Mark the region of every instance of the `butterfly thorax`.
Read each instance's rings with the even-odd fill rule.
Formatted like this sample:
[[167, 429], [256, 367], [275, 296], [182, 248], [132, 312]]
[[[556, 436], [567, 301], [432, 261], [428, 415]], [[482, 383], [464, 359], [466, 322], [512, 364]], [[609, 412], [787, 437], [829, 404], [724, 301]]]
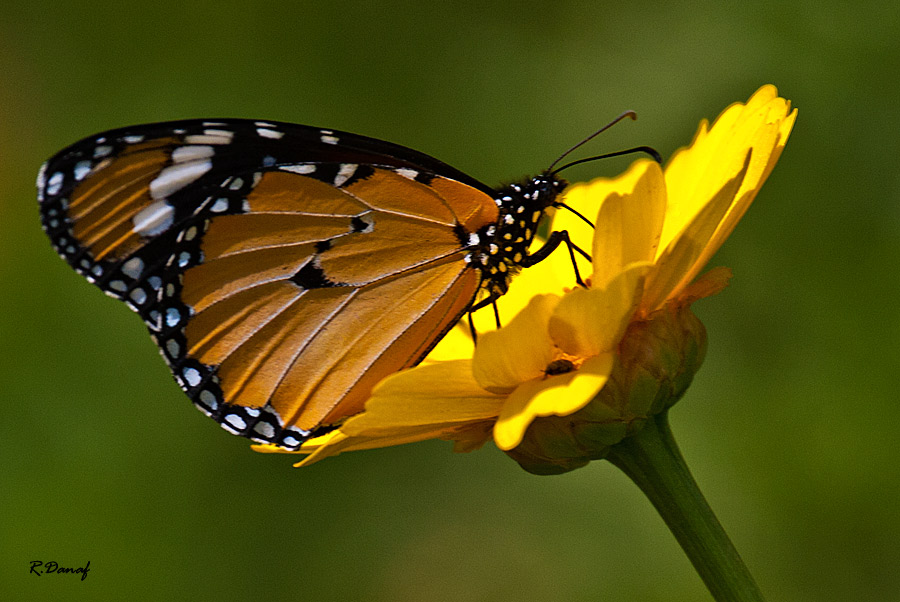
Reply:
[[483, 272], [482, 287], [490, 294], [501, 295], [507, 292], [510, 279], [521, 269], [528, 256], [528, 250], [547, 208], [553, 206], [558, 196], [566, 186], [566, 182], [546, 173], [497, 189], [494, 199], [499, 208], [498, 221], [470, 235], [469, 241], [472, 251], [465, 259]]

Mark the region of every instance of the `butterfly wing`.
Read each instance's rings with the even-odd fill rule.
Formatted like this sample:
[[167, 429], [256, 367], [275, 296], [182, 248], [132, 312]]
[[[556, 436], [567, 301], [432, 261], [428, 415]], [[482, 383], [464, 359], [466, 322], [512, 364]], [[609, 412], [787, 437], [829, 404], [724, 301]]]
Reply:
[[176, 379], [198, 407], [234, 433], [292, 448], [360, 410], [372, 387], [385, 375], [418, 362], [469, 306], [480, 285], [481, 273], [465, 262], [470, 234], [497, 220], [497, 208], [486, 186], [421, 153], [369, 138], [296, 125], [238, 120], [173, 122], [112, 131], [75, 144], [48, 161], [37, 180], [43, 225], [60, 255], [104, 292], [124, 301], [144, 319]]

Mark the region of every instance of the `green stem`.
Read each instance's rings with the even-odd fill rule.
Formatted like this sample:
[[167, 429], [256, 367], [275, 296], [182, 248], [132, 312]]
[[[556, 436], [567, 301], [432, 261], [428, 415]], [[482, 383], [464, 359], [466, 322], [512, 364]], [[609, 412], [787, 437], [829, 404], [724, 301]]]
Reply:
[[642, 429], [613, 447], [608, 459], [632, 479], [651, 501], [661, 515], [717, 602], [765, 602], [754, 580], [697, 486], [678, 449], [668, 424], [666, 411], [648, 420]]

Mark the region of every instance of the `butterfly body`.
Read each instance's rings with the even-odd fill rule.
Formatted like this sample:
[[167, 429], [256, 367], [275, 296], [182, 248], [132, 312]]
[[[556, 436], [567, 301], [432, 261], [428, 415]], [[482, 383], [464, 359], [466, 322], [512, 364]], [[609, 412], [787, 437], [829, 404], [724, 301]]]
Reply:
[[292, 449], [362, 410], [371, 388], [388, 373], [417, 364], [481, 295], [494, 298], [506, 292], [511, 275], [529, 262], [528, 249], [543, 215], [566, 184], [546, 174], [496, 190], [427, 155], [397, 145], [348, 133], [283, 123], [228, 119], [182, 121], [123, 128], [87, 138], [61, 151], [42, 167], [37, 182], [42, 224], [57, 252], [77, 271], [109, 295], [123, 301], [141, 316], [180, 386], [200, 409], [232, 433]]

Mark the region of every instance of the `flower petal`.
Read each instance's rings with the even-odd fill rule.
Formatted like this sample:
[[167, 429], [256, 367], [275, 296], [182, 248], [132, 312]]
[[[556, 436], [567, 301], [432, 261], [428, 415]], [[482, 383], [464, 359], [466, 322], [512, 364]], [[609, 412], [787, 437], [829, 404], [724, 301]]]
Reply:
[[731, 205], [737, 192], [747, 172], [751, 157], [748, 151], [742, 167], [738, 173], [729, 180], [725, 184], [687, 225], [662, 253], [657, 261], [657, 268], [648, 276], [641, 305], [645, 314], [652, 312], [662, 306], [666, 300], [673, 297], [694, 278], [703, 266], [698, 260], [705, 249], [721, 220]]
[[697, 278], [683, 289], [679, 294], [679, 300], [685, 303], [690, 304], [697, 300], [715, 295], [725, 289], [728, 285], [732, 276], [732, 271], [726, 267], [720, 266], [711, 269]]
[[421, 364], [426, 365], [439, 362], [471, 358], [474, 349], [474, 344], [470, 333], [467, 319], [464, 317], [448, 332], [428, 354]]
[[375, 387], [370, 398], [366, 403], [364, 412], [348, 419], [339, 429], [350, 436], [385, 434], [398, 432], [410, 426], [415, 427], [425, 425], [452, 424], [489, 419], [497, 416], [503, 403], [503, 398], [484, 390], [472, 376], [472, 360], [458, 360], [449, 362], [438, 363], [402, 371], [388, 377]]
[[337, 430], [307, 442], [302, 446], [301, 452], [311, 454], [299, 464], [304, 466], [344, 451], [367, 449], [403, 444], [435, 438], [451, 438], [462, 432], [461, 439], [473, 439], [465, 432], [469, 429], [485, 431], [481, 423], [494, 420], [503, 406], [504, 397], [491, 394], [480, 387], [472, 376], [470, 360], [459, 360], [421, 366], [392, 375], [380, 383], [373, 391], [371, 398], [366, 402], [365, 411], [350, 418]]
[[770, 158], [778, 159], [774, 151], [786, 136], [782, 127], [789, 109], [789, 102], [777, 96], [777, 90], [772, 86], [762, 86], [746, 104], [736, 103], [727, 108], [709, 129], [702, 123], [691, 145], [675, 153], [665, 169], [668, 200], [667, 212], [660, 250], [666, 248], [735, 172], [734, 161], [742, 161], [749, 149], [753, 149], [752, 160], [746, 181], [734, 198], [738, 199], [751, 190], [757, 190], [771, 170]]
[[[659, 165], [652, 160], [642, 160], [634, 162], [630, 169], [616, 180], [617, 190], [609, 192], [603, 201], [597, 215], [592, 247], [593, 266], [592, 287], [603, 288], [628, 265], [640, 261], [651, 261], [655, 259], [666, 210], [666, 193], [664, 176]], [[606, 187], [594, 186], [593, 190], [600, 191]]]
[[[609, 186], [611, 179], [597, 179], [587, 184], [575, 184], [566, 188], [560, 201], [564, 203], [590, 220], [595, 216], [602, 200], [612, 190]], [[564, 208], [554, 210], [551, 223], [551, 231], [567, 231], [572, 242], [581, 249], [589, 252], [594, 231], [592, 227], [572, 212]], [[555, 271], [568, 276], [574, 273], [571, 264], [571, 259], [568, 253], [564, 250], [552, 254], [544, 263], [552, 262]], [[576, 259], [579, 271], [584, 276], [590, 274], [592, 269], [589, 261], [576, 254]]]
[[472, 361], [474, 378], [485, 390], [497, 393], [507, 393], [523, 382], [541, 376], [548, 363], [553, 360], [554, 350], [547, 328], [551, 313], [559, 301], [558, 295], [538, 295], [531, 299], [530, 303], [505, 326], [498, 330], [484, 333], [479, 338]]
[[736, 199], [699, 259], [698, 263], [705, 264], [727, 239], [746, 212], [775, 165], [782, 152], [797, 114], [796, 110], [785, 116], [784, 114], [790, 107], [790, 103], [779, 98], [768, 106], [770, 112], [767, 118], [773, 121], [760, 129], [752, 147], [753, 157], [743, 184], [737, 194]]
[[512, 393], [503, 408], [494, 428], [494, 443], [502, 450], [510, 450], [520, 444], [528, 427], [535, 418], [553, 415], [565, 416], [580, 410], [592, 400], [607, 382], [613, 366], [614, 354], [610, 352], [591, 358], [584, 362], [578, 371], [542, 379], [535, 379], [522, 384]]
[[[333, 431], [323, 436], [306, 442], [303, 446], [300, 453], [309, 453], [304, 459], [293, 465], [297, 467], [305, 467], [329, 457], [335, 456], [347, 451], [359, 451], [400, 445], [438, 438], [460, 437], [470, 445], [471, 449], [476, 449], [467, 431], [467, 427], [477, 434], [484, 432], [484, 422], [452, 427], [445, 425], [425, 425], [414, 428], [409, 428], [400, 433], [380, 436], [350, 436], [340, 430]], [[270, 451], [265, 449], [257, 449], [257, 451]]]
[[563, 296], [549, 320], [548, 328], [551, 339], [563, 351], [573, 356], [589, 357], [614, 349], [623, 335], [642, 295], [644, 279], [652, 267], [650, 262], [645, 261], [632, 264], [613, 279], [606, 288], [576, 289]]

